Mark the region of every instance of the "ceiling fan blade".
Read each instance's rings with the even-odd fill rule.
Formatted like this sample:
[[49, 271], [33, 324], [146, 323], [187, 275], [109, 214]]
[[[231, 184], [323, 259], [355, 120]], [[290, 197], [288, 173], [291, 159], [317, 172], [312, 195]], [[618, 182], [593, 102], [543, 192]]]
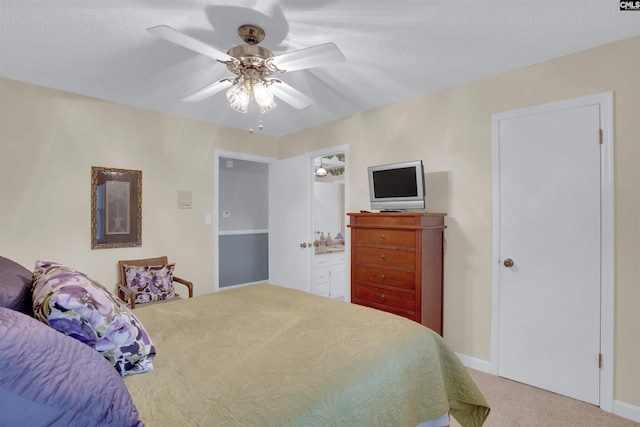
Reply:
[[211, 84], [189, 95], [182, 99], [184, 101], [197, 102], [209, 97], [227, 88], [231, 87], [233, 83], [233, 79], [225, 78]]
[[219, 61], [230, 61], [235, 59], [229, 55], [210, 45], [185, 34], [171, 27], [164, 25], [148, 28], [147, 31], [164, 39]]
[[314, 101], [291, 86], [277, 79], [273, 79], [271, 85], [268, 86], [273, 95], [297, 109], [302, 109], [312, 104]]
[[346, 60], [339, 48], [332, 42], [322, 44], [289, 52], [274, 57], [272, 61], [277, 68], [288, 72], [298, 70], [312, 68], [329, 64], [343, 62]]

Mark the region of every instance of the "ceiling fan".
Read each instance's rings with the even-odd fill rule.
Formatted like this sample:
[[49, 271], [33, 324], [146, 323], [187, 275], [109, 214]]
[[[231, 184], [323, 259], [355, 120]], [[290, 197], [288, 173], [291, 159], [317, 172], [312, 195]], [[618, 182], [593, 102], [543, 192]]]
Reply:
[[162, 25], [147, 29], [150, 33], [169, 41], [207, 56], [225, 64], [234, 76], [219, 80], [183, 98], [186, 101], [199, 101], [227, 89], [226, 95], [231, 107], [245, 114], [250, 108], [252, 92], [262, 114], [276, 106], [273, 97], [275, 96], [297, 109], [302, 109], [313, 103], [312, 99], [279, 79], [270, 77], [275, 74], [311, 68], [333, 63], [344, 62], [345, 58], [337, 46], [330, 42], [281, 54], [276, 56], [268, 49], [258, 45], [265, 37], [265, 31], [256, 25], [243, 25], [238, 28], [238, 35], [247, 43], [232, 47], [226, 53], [211, 45], [194, 38], [168, 26]]

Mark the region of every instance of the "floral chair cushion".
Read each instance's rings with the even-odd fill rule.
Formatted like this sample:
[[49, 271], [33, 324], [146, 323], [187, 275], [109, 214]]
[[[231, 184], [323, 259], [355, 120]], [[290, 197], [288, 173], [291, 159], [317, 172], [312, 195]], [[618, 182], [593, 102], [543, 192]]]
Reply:
[[136, 304], [145, 303], [169, 299], [179, 296], [175, 291], [173, 283], [173, 272], [176, 264], [170, 264], [168, 265], [140, 266], [130, 265], [125, 265], [125, 280], [128, 287], [136, 291]]
[[150, 371], [153, 369], [152, 360], [155, 355], [155, 348], [145, 328], [128, 307], [105, 288], [82, 273], [58, 263], [37, 260], [33, 276], [33, 302], [34, 316], [55, 329], [88, 345], [102, 354], [116, 369], [122, 376]]

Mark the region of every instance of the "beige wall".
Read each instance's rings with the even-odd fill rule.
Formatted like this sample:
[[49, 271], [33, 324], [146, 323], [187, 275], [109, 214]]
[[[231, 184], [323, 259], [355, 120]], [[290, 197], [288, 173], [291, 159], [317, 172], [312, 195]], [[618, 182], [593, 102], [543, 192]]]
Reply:
[[[277, 139], [232, 129], [129, 107], [0, 78], [0, 254], [15, 260], [32, 270], [36, 258], [66, 263], [86, 273], [112, 290], [117, 280], [117, 260], [167, 255], [176, 264], [176, 274], [195, 282], [195, 294], [211, 293], [214, 288], [214, 270], [213, 226], [204, 224], [204, 214], [213, 214], [213, 178], [214, 150], [219, 149], [272, 157], [277, 157]], [[90, 250], [90, 179], [92, 166], [142, 170], [142, 247], [133, 248]], [[193, 209], [177, 209], [177, 190], [192, 190]]]
[[[204, 225], [204, 214], [213, 212], [213, 151], [219, 149], [283, 158], [330, 146], [348, 144], [350, 183], [347, 211], [368, 208], [366, 165], [417, 158], [425, 160], [429, 210], [447, 212], [445, 272], [445, 335], [457, 352], [489, 361], [491, 300], [491, 114], [539, 104], [608, 91], [614, 91], [615, 127], [615, 353], [615, 399], [640, 407], [640, 344], [636, 331], [640, 321], [640, 287], [636, 270], [640, 254], [640, 189], [640, 129], [637, 123], [640, 111], [640, 37], [634, 38], [364, 113], [286, 137], [276, 139], [141, 110], [20, 83], [0, 79], [0, 253], [31, 268], [35, 259], [50, 259], [71, 264], [110, 287], [116, 280], [116, 260], [166, 254], [196, 283], [196, 294], [213, 290], [213, 227]], [[143, 170], [143, 246], [139, 248], [90, 250], [90, 204], [89, 181], [91, 165]], [[176, 210], [176, 190], [193, 190], [193, 210]]]
[[615, 222], [615, 398], [640, 407], [640, 344], [636, 328], [640, 325], [640, 281], [637, 270], [640, 256], [640, 126], [640, 36], [623, 41], [399, 103], [281, 138], [280, 156], [287, 157], [328, 145], [349, 144], [349, 162], [350, 184], [347, 211], [369, 208], [366, 171], [367, 165], [422, 158], [425, 164], [428, 210], [447, 212], [445, 280], [444, 335], [457, 352], [484, 360], [490, 359], [491, 303], [491, 221], [492, 217], [491, 156], [491, 114], [608, 91], [614, 92]]

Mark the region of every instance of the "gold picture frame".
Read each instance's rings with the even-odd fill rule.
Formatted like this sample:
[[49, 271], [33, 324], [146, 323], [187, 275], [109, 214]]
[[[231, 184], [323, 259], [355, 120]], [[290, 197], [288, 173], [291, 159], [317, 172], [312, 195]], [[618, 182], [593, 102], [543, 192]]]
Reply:
[[141, 246], [142, 171], [100, 167], [93, 166], [91, 176], [91, 249], [132, 247]]

